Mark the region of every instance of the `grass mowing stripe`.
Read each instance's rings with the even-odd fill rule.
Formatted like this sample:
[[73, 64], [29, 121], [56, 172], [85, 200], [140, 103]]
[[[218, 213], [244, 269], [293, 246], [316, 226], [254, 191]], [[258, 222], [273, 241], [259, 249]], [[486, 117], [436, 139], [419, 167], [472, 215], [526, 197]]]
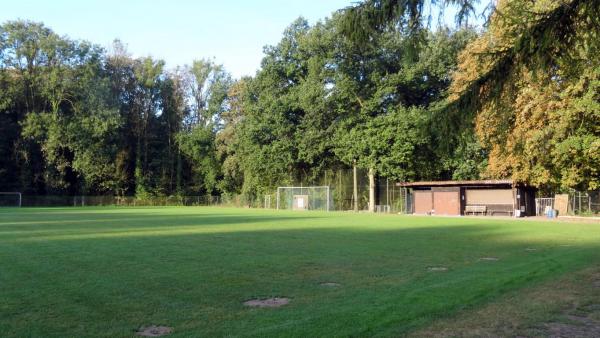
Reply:
[[[172, 336], [326, 336], [395, 335], [406, 333], [467, 308], [477, 307], [503, 295], [599, 262], [600, 228], [591, 224], [570, 224], [492, 219], [412, 217], [342, 213], [295, 213], [244, 209], [167, 207], [147, 208], [109, 208], [12, 209], [0, 211], [0, 327], [5, 336], [129, 336], [142, 325], [162, 324], [175, 328]], [[245, 299], [277, 297], [291, 297], [291, 304], [275, 309], [249, 309], [241, 304]], [[428, 272], [429, 266], [447, 266], [448, 272]], [[338, 288], [322, 288], [321, 282], [341, 283]], [[483, 262], [480, 257], [498, 257], [499, 261]], [[535, 246], [536, 252], [524, 251]]]

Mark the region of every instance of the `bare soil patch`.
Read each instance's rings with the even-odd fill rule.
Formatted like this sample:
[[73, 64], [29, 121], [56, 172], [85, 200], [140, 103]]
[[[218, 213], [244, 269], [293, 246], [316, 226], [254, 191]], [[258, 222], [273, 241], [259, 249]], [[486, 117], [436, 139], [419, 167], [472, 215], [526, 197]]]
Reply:
[[274, 308], [283, 306], [289, 304], [290, 300], [287, 298], [283, 297], [279, 298], [280, 297], [274, 297], [276, 298], [260, 299], [256, 299], [245, 301], [243, 304], [246, 306], [252, 307], [267, 308]]
[[340, 283], [332, 282], [324, 282], [319, 284], [322, 286], [329, 287], [338, 287], [342, 285]]
[[535, 248], [526, 248], [525, 251], [530, 252], [534, 252], [538, 250]]
[[600, 337], [600, 322], [592, 319], [586, 316], [580, 316], [568, 315], [566, 317], [567, 321], [563, 322], [554, 322], [545, 324], [542, 329], [542, 334], [548, 337]]
[[441, 267], [428, 267], [428, 271], [433, 272], [443, 272], [448, 270], [448, 268], [447, 267], [443, 267], [439, 266]]
[[479, 261], [497, 261], [500, 259], [496, 257], [483, 257], [479, 259], [481, 260]]
[[143, 327], [138, 330], [136, 334], [139, 336], [152, 337], [157, 337], [170, 334], [173, 331], [171, 327], [164, 326], [160, 326], [152, 325], [153, 326]]

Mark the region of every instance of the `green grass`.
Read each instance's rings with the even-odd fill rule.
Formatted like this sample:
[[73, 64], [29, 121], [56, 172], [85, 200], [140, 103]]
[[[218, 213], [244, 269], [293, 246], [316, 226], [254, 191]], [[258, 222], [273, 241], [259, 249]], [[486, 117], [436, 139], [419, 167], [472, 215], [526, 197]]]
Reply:
[[[501, 219], [411, 217], [341, 213], [300, 213], [218, 208], [166, 207], [162, 208], [96, 208], [0, 209], [0, 332], [3, 337], [133, 336], [139, 326], [158, 324], [174, 327], [173, 336], [395, 336], [409, 333], [466, 310], [482, 306], [510, 292], [551, 280], [600, 263], [600, 226], [596, 224], [520, 221]], [[290, 305], [275, 309], [252, 309], [241, 305], [244, 300], [274, 296], [291, 297]], [[447, 272], [428, 272], [430, 266], [448, 266]], [[341, 287], [331, 288], [320, 286], [320, 282], [338, 282]], [[479, 261], [481, 257], [498, 257], [499, 261]]]

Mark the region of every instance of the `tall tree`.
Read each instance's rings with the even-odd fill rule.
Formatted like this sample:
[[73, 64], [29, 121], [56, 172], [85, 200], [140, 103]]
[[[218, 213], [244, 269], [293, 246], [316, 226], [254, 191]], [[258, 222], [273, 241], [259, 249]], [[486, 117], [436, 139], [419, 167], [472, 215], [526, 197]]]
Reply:
[[187, 98], [190, 103], [189, 115], [184, 119], [184, 128], [177, 136], [178, 146], [189, 161], [192, 168], [193, 176], [192, 190], [196, 193], [218, 193], [218, 182], [221, 176], [220, 164], [217, 158], [216, 141], [216, 134], [222, 127], [222, 120], [221, 115], [227, 108], [227, 95], [232, 82], [231, 77], [224, 69], [222, 65], [218, 65], [209, 60], [195, 60], [190, 67], [185, 67], [184, 71], [187, 90]]
[[[428, 25], [435, 13], [441, 19], [445, 10], [449, 7], [457, 8], [455, 19], [458, 26], [468, 26], [469, 20], [480, 15], [486, 17], [492, 13], [495, 7], [495, 0], [485, 0], [485, 9], [483, 13], [476, 13], [476, 7], [482, 0], [363, 0], [357, 4], [344, 9], [341, 23], [344, 34], [359, 44], [367, 44], [371, 38], [392, 27], [400, 29], [410, 38], [409, 42], [418, 44], [424, 33], [424, 27]], [[433, 12], [437, 9], [437, 13]]]
[[439, 168], [445, 157], [441, 155], [440, 140], [431, 134], [436, 106], [445, 100], [458, 53], [476, 34], [471, 30], [458, 31], [442, 30], [435, 34], [427, 34], [418, 55], [411, 54], [409, 38], [401, 31], [390, 29], [378, 35], [368, 44], [358, 44], [345, 36], [340, 28], [341, 15], [336, 15], [331, 19], [311, 27], [302, 19], [296, 21], [286, 30], [282, 39], [276, 46], [268, 47], [260, 70], [255, 78], [245, 80], [236, 91], [236, 109], [242, 117], [238, 122], [227, 153], [235, 157], [243, 177], [242, 192], [257, 195], [271, 191], [275, 186], [296, 183], [311, 184], [323, 176], [326, 170], [350, 167], [355, 161], [360, 168], [374, 170], [377, 174], [399, 179], [434, 178], [444, 173]]
[[[105, 151], [110, 152], [110, 146], [102, 141], [111, 138], [113, 127], [119, 123], [113, 116], [107, 100], [102, 71], [101, 58], [103, 50], [86, 42], [74, 41], [60, 37], [42, 25], [23, 21], [6, 23], [2, 28], [2, 42], [4, 72], [9, 74], [12, 81], [6, 88], [21, 88], [22, 95], [12, 96], [12, 104], [8, 106], [15, 118], [17, 133], [21, 138], [16, 146], [21, 158], [26, 160], [21, 165], [22, 182], [21, 189], [27, 192], [56, 192], [74, 194], [85, 188], [87, 182], [91, 188], [107, 189], [111, 184], [106, 175], [98, 172], [106, 172], [105, 168], [110, 166], [111, 159], [101, 156]], [[93, 125], [92, 121], [107, 123], [106, 127]], [[92, 147], [99, 151], [96, 157], [91, 154]], [[31, 181], [38, 187], [28, 186]]]
[[565, 188], [595, 189], [600, 187], [599, 157], [600, 131], [598, 84], [599, 67], [600, 1], [555, 0], [551, 1], [505, 1], [499, 2], [497, 11], [492, 18], [488, 31], [465, 50], [461, 57], [460, 66], [454, 77], [451, 99], [456, 106], [476, 113], [476, 131], [482, 144], [491, 152], [487, 174], [491, 177], [509, 177], [538, 186], [546, 185]]

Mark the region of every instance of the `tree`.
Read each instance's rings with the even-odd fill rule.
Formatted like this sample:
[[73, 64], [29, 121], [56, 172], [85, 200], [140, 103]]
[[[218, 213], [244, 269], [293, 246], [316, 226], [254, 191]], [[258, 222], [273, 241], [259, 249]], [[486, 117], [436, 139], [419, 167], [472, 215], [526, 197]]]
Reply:
[[229, 107], [221, 115], [223, 129], [218, 132], [215, 140], [218, 160], [221, 164], [223, 177], [220, 183], [219, 189], [226, 193], [240, 193], [244, 180], [244, 173], [242, 169], [243, 161], [239, 152], [241, 139], [238, 131], [244, 120], [245, 111], [244, 104], [249, 100], [248, 96], [247, 84], [252, 79], [245, 77], [233, 83], [228, 92], [228, 99]]
[[[28, 161], [22, 164], [22, 187], [27, 187], [29, 180], [39, 185], [37, 193], [49, 189], [72, 194], [86, 188], [104, 190], [112, 188], [108, 173], [112, 160], [110, 154], [102, 156], [111, 150], [110, 143], [114, 129], [119, 124], [106, 98], [105, 83], [102, 78], [101, 67], [102, 49], [86, 42], [74, 41], [60, 37], [42, 25], [23, 21], [6, 23], [2, 28], [3, 74], [12, 74], [7, 87], [12, 100], [6, 108], [12, 110], [16, 131], [21, 139], [17, 146], [21, 156]], [[14, 88], [22, 90], [23, 96], [15, 95]]]
[[159, 117], [160, 124], [165, 132], [163, 133], [159, 132], [158, 142], [164, 146], [160, 158], [162, 162], [161, 167], [161, 181], [159, 184], [163, 194], [170, 194], [175, 193], [180, 194], [184, 194], [184, 184], [183, 161], [181, 150], [178, 145], [178, 136], [182, 131], [184, 127], [183, 121], [189, 114], [190, 108], [186, 103], [186, 86], [184, 74], [178, 69], [167, 74], [166, 78], [162, 85], [161, 92], [161, 113]]
[[487, 175], [491, 177], [509, 177], [538, 186], [589, 189], [597, 189], [600, 185], [597, 150], [600, 140], [598, 110], [598, 68], [600, 63], [598, 37], [600, 22], [600, 1], [538, 1], [532, 2], [500, 1], [497, 12], [492, 17], [488, 31], [468, 47], [462, 55], [451, 89], [451, 103], [464, 110], [476, 112], [476, 132], [482, 144], [490, 153]]
[[398, 28], [410, 38], [411, 46], [417, 46], [424, 33], [424, 26], [429, 24], [433, 14], [430, 10], [438, 9], [438, 17], [443, 17], [444, 10], [449, 6], [457, 8], [456, 17], [456, 23], [460, 26], [467, 26], [470, 18], [479, 15], [486, 17], [493, 12], [495, 5], [495, 0], [487, 0], [484, 13], [476, 13], [475, 7], [481, 0], [365, 0], [355, 5], [344, 9], [341, 22], [342, 32], [356, 43], [361, 45], [368, 44], [370, 39], [391, 27]]
[[212, 61], [207, 59], [203, 59], [193, 61], [192, 65], [184, 67], [184, 74], [189, 97], [191, 102], [191, 113], [186, 122], [190, 127], [200, 125], [206, 127], [218, 128], [220, 115], [224, 111], [227, 92], [232, 82], [231, 77], [224, 69], [222, 65], [216, 64]]
[[191, 163], [193, 175], [192, 191], [217, 194], [218, 182], [221, 176], [220, 164], [217, 158], [216, 141], [216, 134], [222, 127], [222, 120], [221, 115], [226, 111], [228, 99], [227, 95], [232, 82], [231, 77], [224, 69], [222, 65], [218, 65], [209, 60], [195, 60], [190, 67], [185, 67], [183, 71], [183, 77], [187, 91], [186, 97], [190, 103], [189, 114], [184, 117], [184, 126], [182, 131], [178, 133], [177, 138], [178, 145], [181, 151]]
[[337, 137], [341, 142], [336, 149], [336, 153], [349, 166], [353, 160], [363, 169], [373, 169], [378, 174], [391, 178], [404, 180], [433, 179], [444, 175], [442, 163], [453, 152], [455, 141], [471, 124], [448, 129], [442, 134], [436, 133], [447, 125], [447, 111], [445, 104], [447, 89], [451, 82], [451, 75], [456, 66], [457, 55], [476, 34], [470, 28], [454, 32], [444, 29], [427, 35], [419, 49], [419, 54], [415, 57], [412, 53], [409, 37], [400, 32], [392, 30], [381, 34], [367, 45], [358, 46], [350, 43], [350, 51], [343, 54], [351, 55], [352, 48], [356, 48], [354, 53], [362, 52], [355, 57], [347, 57], [340, 60], [340, 67], [338, 93], [341, 102], [356, 102], [346, 105]]
[[308, 23], [303, 19], [298, 19], [287, 28], [281, 41], [275, 46], [266, 47], [261, 69], [254, 78], [246, 80], [237, 98], [243, 100], [235, 105], [243, 113], [243, 121], [238, 127], [235, 147], [232, 151], [240, 160], [245, 179], [240, 191], [249, 196], [256, 196], [269, 191], [272, 187], [293, 181], [302, 171], [302, 164], [297, 159], [296, 129], [305, 114], [298, 99], [298, 85], [304, 80], [307, 70], [307, 64], [300, 48], [301, 42], [309, 30]]
[[[445, 100], [458, 53], [476, 34], [471, 30], [450, 31], [445, 30], [425, 35], [425, 42], [416, 56], [410, 52], [410, 41], [404, 32], [393, 29], [380, 33], [368, 44], [361, 45], [346, 37], [340, 28], [342, 16], [337, 15], [310, 28], [302, 18], [290, 25], [277, 45], [268, 47], [257, 77], [244, 79], [234, 93], [235, 125], [226, 135], [228, 142], [223, 151], [235, 159], [232, 163], [238, 178], [243, 177], [243, 186], [240, 191], [251, 196], [258, 196], [284, 184], [315, 184], [327, 170], [351, 167], [355, 162], [361, 169], [372, 169], [375, 174], [397, 179], [437, 178], [443, 171], [439, 167], [449, 152], [443, 153], [440, 139], [431, 134], [437, 119], [441, 120], [443, 114], [436, 110]], [[455, 168], [449, 165], [450, 176]]]
[[337, 135], [338, 141], [337, 152], [344, 162], [349, 163], [356, 159], [359, 167], [369, 169], [384, 177], [403, 181], [431, 177], [435, 174], [434, 167], [430, 165], [429, 161], [431, 154], [428, 148], [430, 137], [425, 132], [424, 127], [427, 122], [427, 115], [424, 110], [416, 107], [406, 108], [400, 107], [389, 113], [372, 118], [363, 123], [350, 127], [341, 126]]
[[215, 145], [216, 133], [223, 128], [221, 114], [228, 109], [227, 96], [231, 79], [222, 67], [211, 61], [198, 61], [184, 70], [166, 71], [162, 60], [132, 57], [123, 43], [116, 40], [109, 53], [92, 44], [59, 36], [42, 24], [16, 20], [0, 26], [0, 84], [4, 87], [0, 94], [0, 174], [0, 190], [18, 190], [28, 193], [136, 195], [140, 198], [177, 193], [214, 193], [222, 176]]
[[[489, 154], [487, 175], [491, 177], [509, 177], [539, 186], [543, 185], [589, 189], [598, 188], [597, 129], [595, 85], [596, 79], [600, 2], [573, 0], [527, 1], [504, 0], [497, 3], [497, 7], [492, 9], [488, 28], [484, 35], [466, 48], [454, 77], [449, 103], [441, 110], [449, 117], [447, 126], [454, 127], [456, 121], [464, 125], [475, 119], [478, 140], [459, 150], [472, 149], [474, 154]], [[423, 18], [423, 1], [369, 0], [346, 10], [343, 20], [346, 34], [362, 45], [370, 43], [375, 35], [393, 26], [404, 28], [418, 42], [422, 36]], [[460, 4], [459, 19], [473, 10], [473, 1], [436, 1], [432, 3], [441, 8], [446, 5]], [[446, 164], [457, 163], [449, 157]]]

